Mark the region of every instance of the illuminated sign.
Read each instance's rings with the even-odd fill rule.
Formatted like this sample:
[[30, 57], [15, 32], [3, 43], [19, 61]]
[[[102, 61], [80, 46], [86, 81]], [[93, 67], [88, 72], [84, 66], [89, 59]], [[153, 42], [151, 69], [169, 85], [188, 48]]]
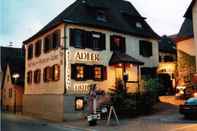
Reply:
[[74, 56], [74, 57], [76, 60], [85, 61], [96, 61], [96, 62], [100, 60], [99, 58], [99, 56], [100, 58], [99, 53], [87, 52], [82, 52], [84, 51], [80, 52], [76, 52]]
[[90, 84], [74, 84], [74, 92], [77, 93], [84, 94], [88, 94], [90, 89]]

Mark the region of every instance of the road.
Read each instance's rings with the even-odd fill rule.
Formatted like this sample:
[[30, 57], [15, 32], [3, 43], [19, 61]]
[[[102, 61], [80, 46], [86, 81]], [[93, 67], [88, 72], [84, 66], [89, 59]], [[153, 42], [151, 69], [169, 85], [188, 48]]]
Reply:
[[7, 114], [3, 113], [1, 119], [2, 120], [1, 131], [197, 131], [197, 120], [185, 120], [182, 115], [179, 114], [177, 106], [173, 106], [169, 104], [159, 104], [158, 106], [158, 110], [154, 113], [146, 116], [142, 116], [137, 118], [120, 120], [120, 125], [118, 126], [114, 124], [110, 125], [111, 126], [106, 126], [106, 121], [99, 121], [97, 126], [93, 127], [89, 127], [87, 122], [86, 120], [76, 121], [69, 122], [69, 121], [64, 122], [60, 123], [49, 123], [45, 121], [34, 119], [29, 117], [21, 116], [22, 115]]
[[74, 128], [66, 128], [57, 124], [49, 123], [48, 123], [44, 121], [31, 118], [22, 116], [20, 115], [8, 114], [2, 113], [1, 116], [1, 131], [82, 131], [82, 130]]

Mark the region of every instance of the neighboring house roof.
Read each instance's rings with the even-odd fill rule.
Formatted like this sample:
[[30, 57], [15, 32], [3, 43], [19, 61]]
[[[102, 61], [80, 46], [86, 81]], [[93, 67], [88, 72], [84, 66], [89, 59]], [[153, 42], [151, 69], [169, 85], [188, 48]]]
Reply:
[[[24, 58], [24, 54], [21, 48], [4, 47], [0, 47], [1, 51], [1, 66], [3, 73], [3, 82], [5, 78], [6, 70], [7, 66], [9, 66], [11, 78], [12, 78], [12, 83], [18, 85], [24, 85], [24, 75], [25, 65]], [[19, 74], [19, 77], [17, 81], [16, 82], [12, 76], [14, 74]], [[3, 86], [3, 83], [2, 84]]]
[[144, 63], [126, 54], [121, 53], [117, 52], [114, 52], [112, 55], [112, 56], [109, 62], [109, 65], [120, 64], [121, 63], [125, 64], [130, 63], [132, 64], [143, 65]]
[[194, 36], [193, 31], [193, 24], [192, 20], [186, 18], [183, 23], [177, 37], [178, 37], [178, 41], [186, 39], [191, 38]]
[[176, 45], [174, 41], [169, 37], [165, 35], [164, 36], [163, 35], [159, 41], [159, 51], [164, 52], [172, 53], [176, 53]]
[[8, 63], [9, 59], [15, 57], [24, 57], [24, 54], [21, 48], [6, 47], [0, 47], [1, 62], [0, 65], [1, 70], [4, 72]]
[[[14, 58], [11, 58], [8, 63], [10, 71], [10, 73], [13, 85], [14, 84], [23, 86], [24, 84], [25, 66], [24, 58], [20, 57], [16, 58], [18, 57]], [[19, 78], [16, 80], [12, 77], [14, 74], [19, 74]]]
[[[122, 0], [77, 0], [71, 5], [67, 8], [50, 22], [45, 26], [37, 33], [33, 36], [25, 41], [24, 40], [24, 44], [26, 44], [41, 35], [45, 33], [49, 30], [58, 25], [62, 23], [66, 23], [86, 26], [99, 28], [103, 29], [112, 30], [117, 32], [124, 33], [147, 38], [151, 38], [158, 39], [159, 37], [146, 22], [144, 17], [142, 17], [130, 2]], [[98, 20], [97, 17], [99, 15], [103, 15], [106, 17], [106, 21], [104, 20]], [[142, 26], [142, 28], [136, 26], [137, 21], [138, 22], [138, 26]]]
[[192, 1], [189, 6], [184, 16], [185, 17], [191, 19], [192, 19], [192, 10], [194, 3], [195, 5], [196, 0], [192, 0]]

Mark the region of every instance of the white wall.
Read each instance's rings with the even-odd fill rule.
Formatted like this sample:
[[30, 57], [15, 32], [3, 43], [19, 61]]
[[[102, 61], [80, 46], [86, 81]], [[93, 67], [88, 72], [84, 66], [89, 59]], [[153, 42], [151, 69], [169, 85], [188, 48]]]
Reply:
[[[120, 33], [113, 32], [106, 30], [92, 28], [79, 26], [73, 25], [67, 25], [66, 28], [66, 38], [67, 38], [66, 42], [66, 46], [68, 49], [69, 55], [67, 63], [69, 63], [68, 70], [70, 70], [70, 64], [77, 63], [83, 63], [91, 65], [96, 64], [101, 64], [107, 66], [107, 80], [100, 82], [96, 82], [91, 80], [85, 81], [75, 81], [70, 79], [72, 78], [69, 78], [70, 82], [69, 89], [67, 89], [67, 93], [75, 93], [73, 87], [74, 84], [90, 85], [91, 84], [96, 83], [99, 88], [109, 92], [109, 88], [113, 88], [115, 85], [115, 70], [113, 66], [108, 66], [112, 53], [110, 50], [110, 36], [113, 35], [118, 35], [122, 36], [126, 38], [126, 53], [140, 61], [144, 62], [145, 63], [144, 67], [157, 67], [159, 63], [159, 57], [158, 59], [159, 54], [158, 49], [158, 43], [156, 40], [137, 37], [132, 36]], [[69, 46], [69, 30], [70, 28], [74, 28], [81, 29], [87, 31], [94, 31], [101, 32], [106, 34], [106, 50], [104, 51], [94, 51], [91, 49], [76, 49], [72, 47]], [[74, 54], [77, 52], [83, 52], [83, 51], [95, 53], [99, 53], [100, 55], [100, 61], [96, 62], [79, 61], [74, 58]], [[140, 56], [139, 49], [139, 41], [141, 40], [146, 40], [152, 42], [153, 46], [153, 56], [149, 57], [144, 57]], [[137, 75], [137, 67], [128, 69], [129, 74], [133, 76], [132, 77], [133, 81], [137, 79], [135, 76]], [[138, 85], [136, 84], [128, 84], [128, 86], [136, 87]], [[134, 90], [130, 88], [130, 92]], [[136, 89], [137, 88], [133, 89], [136, 90]]]

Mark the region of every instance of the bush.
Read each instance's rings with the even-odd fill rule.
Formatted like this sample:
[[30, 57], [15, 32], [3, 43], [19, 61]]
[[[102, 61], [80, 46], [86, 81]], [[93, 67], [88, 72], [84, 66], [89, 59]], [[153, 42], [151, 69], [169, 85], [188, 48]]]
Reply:
[[146, 79], [145, 82], [145, 88], [144, 86], [145, 91], [143, 92], [132, 93], [132, 94], [127, 92], [127, 90], [124, 86], [124, 84], [122, 80], [117, 81], [114, 89], [110, 89], [111, 91], [111, 101], [114, 106], [115, 110], [119, 117], [133, 117], [137, 115], [146, 114], [151, 112], [152, 110], [153, 105], [157, 102], [158, 96], [158, 94], [157, 79]]

